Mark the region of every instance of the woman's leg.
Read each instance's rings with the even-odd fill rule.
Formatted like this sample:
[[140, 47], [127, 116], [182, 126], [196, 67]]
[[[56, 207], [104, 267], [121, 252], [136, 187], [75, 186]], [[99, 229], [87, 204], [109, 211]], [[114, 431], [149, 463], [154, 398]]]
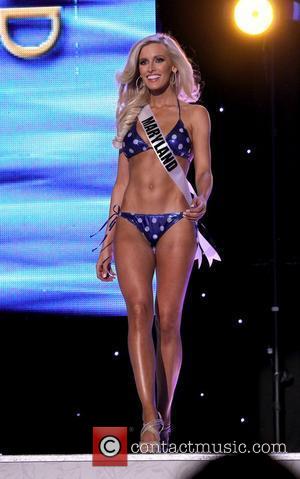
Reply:
[[[138, 394], [141, 401], [143, 413], [143, 421], [147, 422], [157, 418], [157, 413], [155, 395], [155, 352], [152, 335], [153, 317], [153, 294], [152, 283], [155, 264], [155, 257], [151, 246], [138, 229], [125, 218], [118, 217], [114, 239], [114, 254], [117, 274], [120, 287], [126, 303], [128, 318], [128, 348]], [[143, 436], [144, 442], [156, 440], [152, 432], [147, 432]]]
[[157, 346], [157, 407], [163, 417], [166, 426], [171, 421], [171, 406], [182, 362], [182, 347], [180, 331], [181, 318], [185, 295], [194, 260], [197, 245], [195, 231], [195, 225], [189, 220], [183, 218], [171, 227], [159, 240], [156, 247], [156, 259], [157, 293], [155, 304], [156, 316]]

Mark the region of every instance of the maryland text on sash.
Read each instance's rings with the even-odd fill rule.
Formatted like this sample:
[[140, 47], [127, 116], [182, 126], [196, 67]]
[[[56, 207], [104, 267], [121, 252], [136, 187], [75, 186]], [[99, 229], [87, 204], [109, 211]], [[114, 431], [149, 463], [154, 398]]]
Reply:
[[143, 126], [152, 145], [158, 155], [160, 160], [168, 171], [171, 171], [178, 166], [177, 161], [172, 151], [166, 141], [163, 137], [158, 126], [158, 125], [153, 116], [151, 116], [142, 121]]

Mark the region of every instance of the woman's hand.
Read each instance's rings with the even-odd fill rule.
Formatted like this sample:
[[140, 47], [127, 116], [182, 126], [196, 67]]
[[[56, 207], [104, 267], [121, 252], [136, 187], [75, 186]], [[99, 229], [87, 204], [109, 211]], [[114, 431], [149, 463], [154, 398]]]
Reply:
[[113, 257], [112, 251], [109, 251], [106, 249], [101, 252], [100, 253], [98, 260], [96, 264], [96, 270], [97, 278], [105, 282], [112, 282], [115, 277], [116, 277], [116, 273], [112, 270], [111, 266], [111, 262]]
[[204, 215], [206, 211], [207, 204], [205, 200], [199, 196], [195, 196], [189, 209], [186, 210], [183, 214], [184, 217], [192, 221], [199, 221]]

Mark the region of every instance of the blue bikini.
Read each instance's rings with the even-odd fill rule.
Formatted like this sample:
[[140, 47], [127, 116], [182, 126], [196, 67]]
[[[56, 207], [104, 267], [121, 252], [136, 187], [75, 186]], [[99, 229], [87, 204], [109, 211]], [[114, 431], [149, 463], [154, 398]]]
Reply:
[[[154, 249], [158, 241], [169, 228], [183, 218], [183, 212], [175, 212], [160, 214], [145, 214], [122, 211], [118, 215], [125, 218], [137, 227], [149, 242]], [[192, 143], [189, 134], [181, 118], [180, 104], [177, 98], [179, 113], [179, 118], [176, 124], [172, 129], [165, 137], [175, 156], [180, 156], [184, 158], [189, 162], [193, 160]], [[122, 147], [120, 150], [128, 159], [151, 148], [152, 150], [152, 146], [145, 142], [137, 132], [137, 119], [124, 137]], [[195, 235], [197, 239], [197, 222], [194, 222], [195, 228]]]
[[[181, 118], [181, 114], [179, 101], [177, 100], [179, 111], [179, 118], [176, 124], [172, 129], [165, 137], [175, 156], [180, 156], [188, 160], [189, 162], [193, 159], [192, 146], [191, 140], [188, 132]], [[151, 148], [152, 150], [152, 146], [145, 142], [141, 137], [137, 131], [137, 120], [136, 120], [124, 137], [122, 147], [119, 151], [125, 155], [128, 159]]]
[[[160, 238], [169, 228], [180, 220], [183, 216], [183, 212], [168, 213], [162, 214], [138, 214], [126, 212], [122, 211], [119, 216], [124, 217], [137, 227], [145, 236], [149, 242], [152, 248], [154, 248]], [[197, 235], [197, 227], [195, 224], [196, 228], [196, 237]]]

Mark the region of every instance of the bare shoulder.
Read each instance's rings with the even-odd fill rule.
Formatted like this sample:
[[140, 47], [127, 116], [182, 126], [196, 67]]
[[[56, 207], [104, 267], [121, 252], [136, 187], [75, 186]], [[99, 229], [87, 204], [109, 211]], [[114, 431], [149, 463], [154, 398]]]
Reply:
[[196, 105], [190, 105], [191, 107], [191, 113], [192, 117], [195, 122], [199, 122], [203, 126], [210, 126], [210, 116], [208, 110], [202, 105], [194, 104]]
[[190, 119], [191, 127], [201, 126], [210, 129], [211, 122], [210, 120], [210, 116], [208, 110], [203, 105], [195, 104], [183, 103], [182, 109], [186, 114], [186, 116]]

